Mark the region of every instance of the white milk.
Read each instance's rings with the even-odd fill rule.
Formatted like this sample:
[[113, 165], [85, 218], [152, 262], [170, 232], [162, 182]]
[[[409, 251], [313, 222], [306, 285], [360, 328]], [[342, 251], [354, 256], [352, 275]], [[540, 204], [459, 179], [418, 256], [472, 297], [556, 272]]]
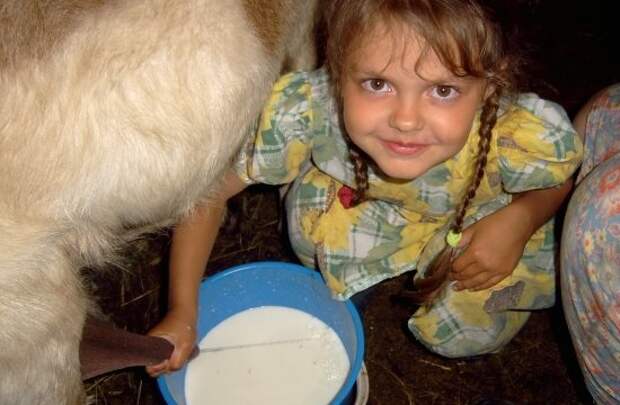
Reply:
[[[188, 365], [186, 377], [186, 397], [188, 405], [252, 405], [304, 404], [313, 405], [328, 404], [337, 393], [347, 377], [350, 365], [346, 350], [336, 333], [322, 321], [304, 312], [286, 307], [266, 306], [243, 311], [225, 320], [209, 332], [198, 345], [202, 350], [243, 345], [254, 345], [208, 352], [204, 351]], [[268, 345], [256, 345], [264, 342], [276, 342]]]

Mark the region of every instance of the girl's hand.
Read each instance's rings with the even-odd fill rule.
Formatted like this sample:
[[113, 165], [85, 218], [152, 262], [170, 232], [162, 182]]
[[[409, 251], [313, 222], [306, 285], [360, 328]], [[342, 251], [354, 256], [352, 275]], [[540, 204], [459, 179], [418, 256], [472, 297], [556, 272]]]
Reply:
[[152, 377], [156, 377], [162, 374], [178, 370], [187, 362], [195, 345], [196, 335], [195, 320], [169, 312], [159, 324], [149, 331], [148, 335], [161, 337], [171, 342], [174, 346], [174, 350], [170, 358], [156, 365], [146, 367], [147, 373]]
[[454, 261], [450, 279], [458, 281], [454, 286], [455, 290], [468, 289], [474, 291], [490, 288], [512, 274], [523, 254], [525, 246], [532, 234], [532, 227], [527, 217], [520, 215], [518, 211], [513, 205], [509, 205], [482, 219], [464, 230], [459, 246], [464, 247], [464, 252]]

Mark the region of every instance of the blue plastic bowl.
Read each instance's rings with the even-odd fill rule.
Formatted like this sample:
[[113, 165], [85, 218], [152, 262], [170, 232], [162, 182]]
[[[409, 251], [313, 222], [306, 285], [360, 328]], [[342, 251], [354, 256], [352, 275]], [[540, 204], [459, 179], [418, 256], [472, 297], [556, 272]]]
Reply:
[[[347, 352], [351, 366], [347, 379], [330, 404], [339, 405], [350, 400], [349, 396], [362, 367], [364, 352], [364, 340], [363, 327], [358, 313], [352, 302], [334, 300], [319, 273], [299, 265], [281, 262], [259, 262], [237, 266], [208, 278], [203, 281], [200, 288], [198, 327], [197, 333], [199, 341], [215, 326], [232, 315], [250, 308], [265, 306], [283, 306], [305, 311], [326, 323], [338, 334]], [[169, 405], [186, 405], [185, 384], [186, 366], [179, 371], [158, 377], [157, 382], [164, 398]]]

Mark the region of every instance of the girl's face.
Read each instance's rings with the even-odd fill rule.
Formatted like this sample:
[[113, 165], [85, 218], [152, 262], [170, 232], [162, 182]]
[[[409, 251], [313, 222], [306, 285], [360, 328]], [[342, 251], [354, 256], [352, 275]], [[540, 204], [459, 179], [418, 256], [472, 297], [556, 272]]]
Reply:
[[[443, 66], [435, 53], [431, 50], [422, 56], [422, 40], [413, 32], [408, 35], [392, 30], [393, 34], [375, 35], [386, 31], [381, 28], [366, 36], [358, 51], [349, 56], [348, 71], [342, 77], [342, 88], [344, 120], [345, 127], [353, 143], [363, 150], [387, 176], [397, 179], [410, 180], [422, 175], [431, 168], [447, 160], [459, 152], [465, 144], [477, 110], [481, 106], [485, 92], [486, 83], [483, 79], [458, 77]], [[405, 47], [398, 38], [406, 39]]]

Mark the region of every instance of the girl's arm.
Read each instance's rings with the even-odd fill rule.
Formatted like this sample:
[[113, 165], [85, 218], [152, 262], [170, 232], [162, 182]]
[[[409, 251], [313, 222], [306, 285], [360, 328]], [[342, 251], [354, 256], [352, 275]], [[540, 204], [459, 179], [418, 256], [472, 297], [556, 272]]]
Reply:
[[203, 204], [197, 207], [193, 213], [179, 224], [174, 230], [170, 255], [169, 276], [168, 312], [162, 321], [150, 331], [149, 335], [164, 337], [172, 343], [175, 348], [170, 358], [162, 363], [147, 368], [147, 372], [152, 376], [156, 376], [162, 373], [177, 370], [187, 361], [195, 345], [198, 295], [199, 286], [225, 212], [227, 200], [241, 191], [247, 186], [233, 173], [229, 172], [225, 177], [221, 188], [218, 193]]
[[467, 289], [476, 291], [492, 287], [508, 276], [513, 272], [522, 256], [526, 244], [533, 234], [555, 214], [560, 207], [572, 188], [573, 181], [570, 177], [566, 182], [559, 186], [551, 188], [527, 191], [516, 195], [510, 204], [494, 213], [482, 219], [464, 230], [460, 245], [466, 248], [464, 252], [454, 261], [451, 278], [457, 281], [454, 288], [458, 290]]

